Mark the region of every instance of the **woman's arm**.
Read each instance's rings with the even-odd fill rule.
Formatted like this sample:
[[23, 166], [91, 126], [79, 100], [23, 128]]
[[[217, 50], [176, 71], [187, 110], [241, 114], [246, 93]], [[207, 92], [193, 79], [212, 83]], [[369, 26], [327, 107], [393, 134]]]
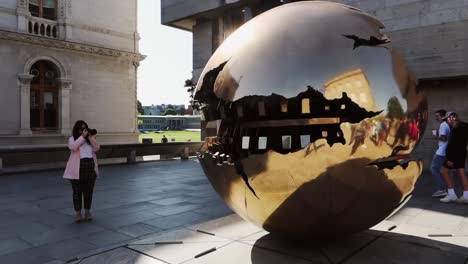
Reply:
[[100, 145], [97, 143], [96, 138], [95, 136], [91, 136], [90, 135], [89, 140], [92, 146], [93, 151], [96, 152], [100, 150]]
[[85, 139], [81, 136], [77, 139], [75, 141], [73, 137], [70, 137], [69, 139], [68, 146], [71, 151], [77, 151], [80, 147], [85, 141]]

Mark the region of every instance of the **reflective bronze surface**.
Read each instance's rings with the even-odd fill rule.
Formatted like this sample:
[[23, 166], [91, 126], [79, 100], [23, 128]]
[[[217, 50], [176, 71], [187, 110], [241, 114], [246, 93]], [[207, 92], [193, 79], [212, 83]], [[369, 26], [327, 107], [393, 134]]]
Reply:
[[214, 188], [234, 211], [244, 218], [273, 233], [297, 239], [333, 239], [369, 228], [387, 217], [408, 199], [422, 170], [422, 162], [410, 155], [422, 136], [427, 120], [427, 98], [416, 90], [415, 81], [398, 52], [390, 47], [388, 38], [380, 32], [384, 26], [374, 18], [356, 9], [340, 4], [316, 1], [306, 1], [284, 5], [259, 15], [235, 31], [215, 52], [200, 77], [195, 98], [201, 106], [204, 117], [213, 132], [206, 140], [205, 147], [198, 158]]

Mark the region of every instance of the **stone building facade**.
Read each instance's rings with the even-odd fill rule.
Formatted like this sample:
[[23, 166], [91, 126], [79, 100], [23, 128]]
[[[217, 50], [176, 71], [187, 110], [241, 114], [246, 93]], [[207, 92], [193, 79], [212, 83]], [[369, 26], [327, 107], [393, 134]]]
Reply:
[[0, 131], [0, 146], [64, 144], [71, 133], [71, 128], [76, 120], [82, 119], [88, 122], [89, 126], [98, 129], [100, 142], [137, 142], [138, 135], [136, 97], [138, 64], [144, 58], [138, 51], [139, 36], [137, 30], [137, 0], [125, 1], [102, 0], [98, 1], [86, 0], [75, 1], [69, 0], [1, 0], [0, 6], [0, 81]]
[[[391, 44], [402, 52], [415, 75], [419, 80], [419, 88], [425, 91], [428, 96], [430, 119], [423, 139], [417, 150], [424, 155], [427, 168], [437, 144], [435, 140], [431, 135], [430, 130], [439, 127], [432, 117], [435, 110], [442, 108], [452, 111], [456, 111], [462, 119], [468, 120], [468, 104], [465, 103], [468, 97], [468, 1], [463, 0], [329, 0], [358, 8], [378, 18], [386, 26], [383, 30], [392, 40]], [[290, 0], [207, 0], [202, 2], [193, 0], [162, 0], [162, 24], [193, 32], [193, 77], [196, 82], [200, 74], [211, 55], [228, 35], [249, 19], [271, 8], [290, 2], [298, 2]]]

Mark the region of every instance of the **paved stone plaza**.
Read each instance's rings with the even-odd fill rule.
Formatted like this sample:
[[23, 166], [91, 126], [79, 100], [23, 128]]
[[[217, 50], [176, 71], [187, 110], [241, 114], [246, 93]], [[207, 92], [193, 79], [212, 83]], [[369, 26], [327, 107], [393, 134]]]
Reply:
[[442, 204], [430, 196], [432, 190], [429, 175], [424, 175], [418, 183], [414, 196], [406, 206], [395, 215], [367, 231], [340, 241], [317, 244], [290, 242], [274, 237], [234, 215], [224, 204], [210, 186], [196, 160], [183, 161], [165, 161], [127, 165], [106, 166], [101, 168], [101, 176], [96, 185], [94, 204], [94, 222], [76, 224], [72, 222], [73, 211], [70, 184], [61, 178], [61, 171], [50, 171], [0, 176], [0, 263], [127, 263], [357, 263], [468, 263], [468, 205]]

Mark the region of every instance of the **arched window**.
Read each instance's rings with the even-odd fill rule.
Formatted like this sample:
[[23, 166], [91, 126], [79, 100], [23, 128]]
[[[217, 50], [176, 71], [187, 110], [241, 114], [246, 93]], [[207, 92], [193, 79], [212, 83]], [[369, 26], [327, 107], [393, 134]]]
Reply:
[[57, 0], [29, 0], [29, 12], [30, 10], [32, 16], [39, 17], [46, 19], [52, 20], [56, 20], [57, 16]]
[[57, 79], [59, 76], [59, 72], [56, 66], [51, 62], [42, 60], [37, 62], [31, 67], [30, 74], [34, 76], [31, 81], [30, 102], [30, 123], [31, 129], [41, 130], [42, 129], [57, 129], [58, 125], [58, 90]]

